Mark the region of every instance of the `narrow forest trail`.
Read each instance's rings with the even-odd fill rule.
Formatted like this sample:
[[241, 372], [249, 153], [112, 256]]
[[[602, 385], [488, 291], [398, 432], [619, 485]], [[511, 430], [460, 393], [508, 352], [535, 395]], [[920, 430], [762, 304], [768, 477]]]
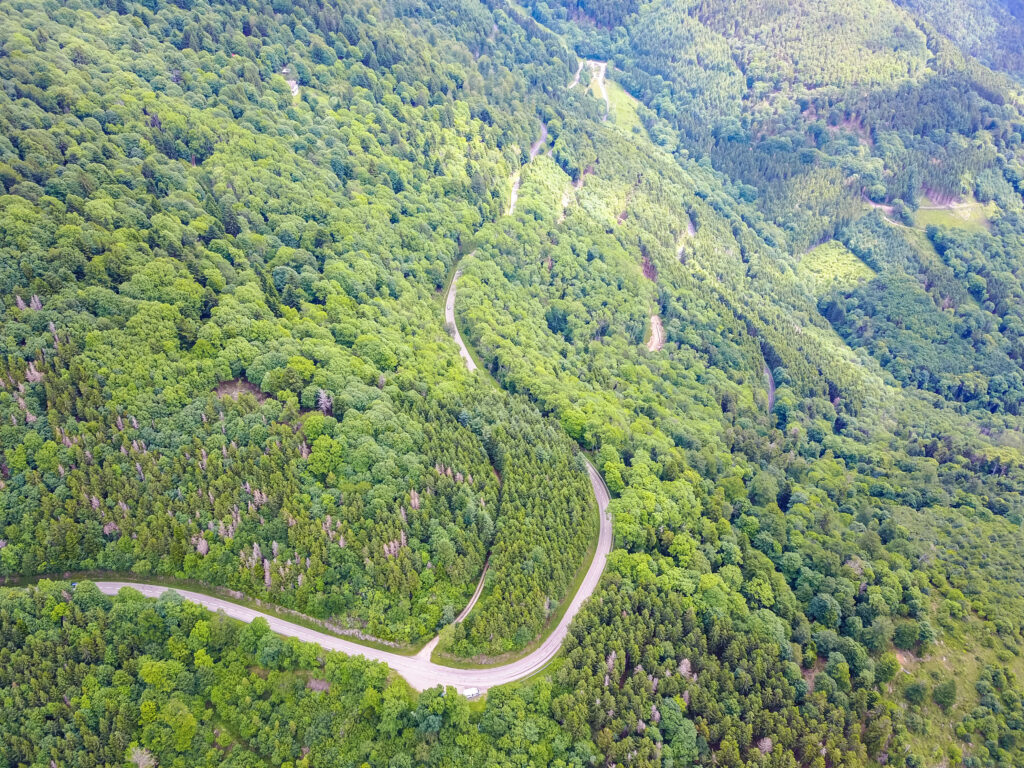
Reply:
[[[462, 622], [470, 613], [479, 599], [483, 591], [485, 584], [486, 575], [489, 568], [489, 558], [484, 566], [476, 588], [470, 600], [459, 615], [455, 619], [453, 623], [457, 624]], [[421, 650], [415, 656], [417, 659], [429, 661], [440, 640], [440, 633], [425, 644]]]
[[892, 205], [877, 203], [869, 199], [866, 195], [862, 193], [862, 199], [870, 208], [880, 210], [887, 222], [895, 226], [907, 229], [907, 225], [893, 218], [895, 214], [895, 209]]
[[665, 342], [665, 335], [663, 325], [659, 314], [652, 314], [650, 317], [651, 336], [647, 344], [647, 349], [652, 352], [660, 351], [663, 347]]
[[[141, 584], [117, 581], [95, 581], [102, 593], [114, 595], [123, 587], [131, 587], [147, 597], [155, 598], [168, 591], [176, 591], [182, 598], [213, 611], [221, 611], [229, 617], [248, 623], [257, 618], [265, 619], [273, 631], [284, 636], [318, 644], [325, 649], [384, 663], [404, 678], [415, 689], [421, 691], [438, 685], [455, 687], [461, 692], [474, 688], [481, 692], [528, 677], [546, 666], [559, 651], [573, 620], [586, 600], [592, 595], [602, 575], [613, 541], [611, 516], [606, 512], [611, 497], [599, 473], [588, 460], [588, 475], [599, 507], [600, 527], [596, 552], [579, 588], [557, 626], [533, 652], [509, 664], [485, 669], [456, 669], [431, 662], [426, 647], [415, 656], [406, 656], [357, 644], [217, 597], [155, 584]], [[482, 581], [468, 609], [480, 594]]]
[[477, 585], [475, 592], [463, 610], [456, 618], [454, 623], [461, 623], [469, 614], [477, 602], [483, 590], [485, 582], [485, 578], [489, 568], [489, 562], [486, 562]]
[[580, 78], [584, 64], [584, 60], [578, 60], [578, 66], [573, 79], [566, 87], [567, 90], [570, 90], [579, 84]]

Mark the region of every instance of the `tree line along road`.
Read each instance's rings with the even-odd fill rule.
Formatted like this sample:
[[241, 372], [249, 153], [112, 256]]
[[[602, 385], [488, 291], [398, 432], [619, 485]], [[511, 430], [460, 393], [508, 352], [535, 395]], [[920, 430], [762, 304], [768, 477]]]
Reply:
[[230, 618], [250, 622], [259, 617], [267, 621], [271, 629], [281, 635], [317, 644], [326, 649], [385, 663], [405, 679], [414, 688], [421, 691], [438, 685], [453, 686], [461, 692], [476, 688], [481, 693], [490, 688], [520, 680], [542, 669], [559, 651], [572, 621], [585, 601], [596, 589], [613, 542], [611, 518], [607, 510], [610, 498], [608, 490], [596, 468], [588, 460], [587, 469], [599, 508], [600, 528], [596, 552], [579, 588], [557, 626], [534, 651], [517, 660], [501, 666], [482, 669], [460, 669], [448, 667], [430, 661], [430, 652], [407, 656], [368, 647], [314, 630], [224, 599], [161, 585], [110, 581], [95, 581], [102, 593], [114, 595], [123, 587], [130, 587], [149, 597], [157, 597], [169, 590], [175, 591], [183, 598], [213, 611], [221, 611]]

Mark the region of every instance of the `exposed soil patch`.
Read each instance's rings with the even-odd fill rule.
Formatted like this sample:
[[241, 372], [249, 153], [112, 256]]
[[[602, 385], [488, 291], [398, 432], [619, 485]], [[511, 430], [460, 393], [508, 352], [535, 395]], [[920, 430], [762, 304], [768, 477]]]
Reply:
[[945, 209], [971, 205], [971, 204], [960, 200], [956, 195], [937, 191], [927, 187], [923, 187], [923, 194], [932, 205], [923, 205], [918, 207], [925, 209]]
[[535, 159], [541, 148], [547, 140], [548, 134], [548, 129], [546, 123], [541, 122], [541, 131], [539, 136], [535, 142], [531, 145], [529, 154], [530, 160]]
[[662, 322], [660, 316], [656, 314], [652, 314], [650, 318], [651, 334], [650, 338], [647, 344], [647, 349], [652, 352], [660, 351], [664, 346], [665, 340], [665, 334]]
[[[518, 199], [518, 195], [521, 182], [521, 170], [517, 170], [512, 177], [511, 186], [511, 194], [509, 207], [507, 215], [511, 215], [514, 213]], [[529, 157], [530, 161], [534, 160], [541, 148], [547, 140], [548, 134], [547, 125], [541, 121], [541, 131], [539, 136], [535, 142], [530, 146], [529, 153]]]
[[916, 665], [916, 661], [913, 654], [903, 649], [896, 648], [894, 652], [900, 664], [903, 671], [905, 672]]
[[521, 181], [520, 176], [520, 172], [516, 171], [512, 178], [510, 202], [507, 215], [511, 215], [514, 213], [518, 199], [518, 193]]
[[251, 394], [257, 401], [262, 402], [267, 399], [268, 395], [263, 392], [256, 386], [244, 379], [234, 379], [220, 383], [215, 389], [215, 393], [220, 397], [230, 397], [237, 400], [240, 395], [244, 393]]
[[809, 691], [814, 692], [814, 677], [825, 668], [825, 661], [821, 659], [816, 659], [814, 666], [810, 669], [801, 669], [801, 673], [808, 687]]
[[642, 268], [644, 276], [653, 282], [657, 280], [658, 274], [657, 268], [651, 260], [648, 254], [644, 253], [642, 261]]
[[289, 87], [293, 97], [298, 96], [299, 92], [299, 86], [296, 80], [289, 78], [289, 71], [288, 67], [284, 67], [281, 71], [281, 73], [284, 77]]
[[776, 384], [771, 370], [766, 363], [763, 363], [763, 371], [767, 379], [768, 389], [768, 407], [769, 411], [773, 409], [776, 397]]

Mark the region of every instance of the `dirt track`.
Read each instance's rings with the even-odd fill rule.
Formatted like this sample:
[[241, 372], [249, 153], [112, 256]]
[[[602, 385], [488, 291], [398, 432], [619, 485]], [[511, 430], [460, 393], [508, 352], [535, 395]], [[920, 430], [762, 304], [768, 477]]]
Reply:
[[651, 336], [647, 344], [647, 349], [653, 352], [661, 350], [664, 346], [665, 336], [663, 325], [660, 316], [656, 314], [652, 314], [650, 318], [651, 332]]
[[605, 83], [605, 78], [607, 70], [607, 62], [591, 61], [587, 61], [592, 73], [592, 76], [596, 78], [596, 87], [605, 103], [606, 107], [606, 112], [602, 119], [606, 120], [610, 111], [610, 102]]

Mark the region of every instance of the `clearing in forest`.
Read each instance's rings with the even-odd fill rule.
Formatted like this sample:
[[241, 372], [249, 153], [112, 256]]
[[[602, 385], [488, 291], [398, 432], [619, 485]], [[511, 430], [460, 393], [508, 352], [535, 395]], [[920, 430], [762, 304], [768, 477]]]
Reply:
[[850, 289], [860, 282], [874, 276], [873, 270], [840, 242], [831, 240], [816, 247], [803, 255], [797, 269], [798, 277], [812, 288], [814, 295], [820, 296], [835, 288], [842, 290]]
[[607, 69], [607, 63], [598, 61], [588, 60], [587, 63], [591, 73], [591, 77], [589, 89], [595, 97], [605, 100], [606, 112], [603, 119], [607, 119], [611, 106], [606, 86], [605, 77]]
[[931, 225], [942, 227], [959, 228], [979, 232], [988, 230], [990, 216], [995, 210], [995, 204], [991, 202], [984, 204], [978, 201], [972, 196], [963, 201], [954, 201], [936, 200], [926, 195], [921, 200], [918, 208], [913, 215], [915, 227], [925, 229]]
[[628, 131], [642, 128], [637, 112], [638, 100], [615, 81], [605, 79], [603, 82], [606, 102], [611, 120], [616, 124]]
[[244, 379], [238, 378], [222, 382], [214, 389], [218, 397], [230, 397], [237, 400], [241, 394], [246, 393], [253, 395], [257, 401], [261, 402], [267, 399], [267, 395], [256, 386]]

